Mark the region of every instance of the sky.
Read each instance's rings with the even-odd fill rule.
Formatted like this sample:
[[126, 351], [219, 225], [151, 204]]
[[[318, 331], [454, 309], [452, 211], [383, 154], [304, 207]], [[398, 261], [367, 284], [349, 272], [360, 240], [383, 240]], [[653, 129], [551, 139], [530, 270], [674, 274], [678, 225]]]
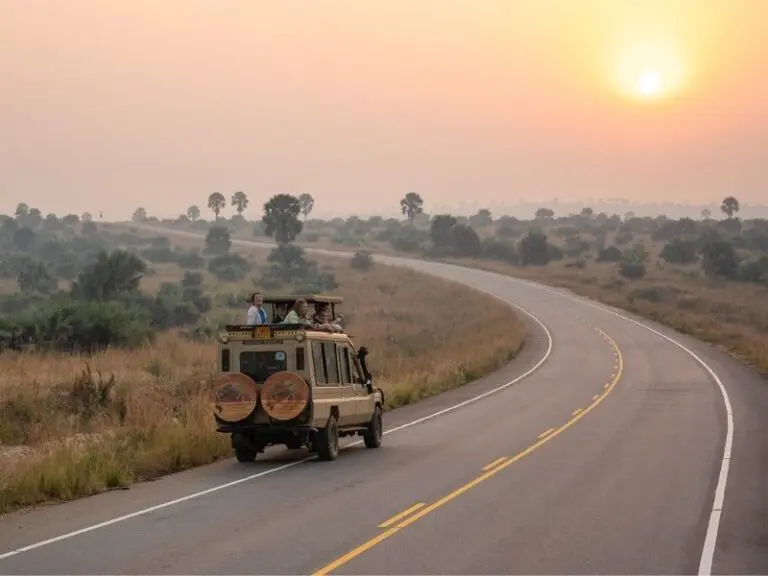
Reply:
[[417, 191], [429, 206], [451, 207], [466, 202], [491, 205], [558, 198], [563, 201], [623, 197], [632, 201], [710, 203], [732, 194], [745, 203], [768, 202], [768, 40], [768, 0], [279, 0], [0, 0], [0, 212], [11, 212], [19, 201], [59, 214], [103, 211], [105, 219], [126, 218], [140, 205], [152, 215], [174, 217], [196, 203], [204, 210], [209, 193], [245, 191], [252, 200], [246, 215], [258, 218], [263, 202], [276, 193], [313, 194], [316, 215], [395, 213], [405, 192]]

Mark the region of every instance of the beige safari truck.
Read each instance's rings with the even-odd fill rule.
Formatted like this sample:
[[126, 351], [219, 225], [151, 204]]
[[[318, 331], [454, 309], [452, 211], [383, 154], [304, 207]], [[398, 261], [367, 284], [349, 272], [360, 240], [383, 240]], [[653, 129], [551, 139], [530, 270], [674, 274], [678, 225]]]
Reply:
[[[350, 335], [301, 324], [270, 323], [262, 325], [227, 325], [218, 335], [218, 376], [212, 391], [211, 403], [218, 432], [229, 434], [238, 462], [251, 462], [270, 445], [284, 444], [290, 449], [308, 448], [322, 460], [335, 460], [339, 452], [339, 437], [361, 435], [367, 448], [379, 448], [383, 436], [382, 417], [384, 393], [374, 385], [366, 364], [367, 351], [363, 346], [357, 351]], [[324, 304], [331, 305], [332, 317], [336, 319], [336, 306], [342, 303], [342, 297], [311, 295], [264, 296], [264, 306], [271, 321], [275, 316], [275, 309], [282, 304], [291, 307], [297, 298], [304, 298], [310, 306]]]

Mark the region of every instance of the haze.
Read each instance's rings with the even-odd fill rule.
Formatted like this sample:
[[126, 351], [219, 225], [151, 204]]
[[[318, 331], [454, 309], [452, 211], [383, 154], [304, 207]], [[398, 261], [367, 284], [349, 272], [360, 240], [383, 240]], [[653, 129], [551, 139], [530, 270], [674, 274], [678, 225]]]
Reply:
[[768, 147], [768, 3], [763, 0], [622, 1], [618, 0], [433, 0], [260, 1], [254, 0], [0, 0], [0, 212], [11, 212], [20, 201], [60, 214], [104, 211], [104, 218], [126, 218], [141, 204], [154, 215], [174, 217], [213, 192], [245, 191], [252, 199], [247, 215], [258, 216], [262, 202], [275, 193], [313, 194], [317, 215], [393, 213], [405, 192], [416, 191], [426, 199], [425, 210], [469, 201], [490, 205], [557, 198], [567, 201], [620, 197], [635, 201], [719, 202], [726, 194], [752, 204], [768, 199], [764, 177]]

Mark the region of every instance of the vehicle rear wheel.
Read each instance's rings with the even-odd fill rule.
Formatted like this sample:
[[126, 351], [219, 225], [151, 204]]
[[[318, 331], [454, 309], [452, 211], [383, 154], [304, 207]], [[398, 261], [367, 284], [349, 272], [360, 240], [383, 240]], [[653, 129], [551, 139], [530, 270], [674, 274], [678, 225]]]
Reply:
[[337, 458], [339, 451], [339, 438], [337, 421], [333, 413], [331, 414], [325, 428], [318, 433], [313, 442], [313, 447], [316, 449], [319, 459], [323, 461], [332, 461]]
[[377, 448], [381, 446], [383, 436], [382, 413], [381, 407], [377, 405], [374, 410], [371, 420], [366, 429], [363, 435], [364, 443], [367, 448]]
[[235, 455], [238, 462], [245, 463], [253, 462], [257, 456], [257, 451], [249, 447], [240, 445], [235, 447]]

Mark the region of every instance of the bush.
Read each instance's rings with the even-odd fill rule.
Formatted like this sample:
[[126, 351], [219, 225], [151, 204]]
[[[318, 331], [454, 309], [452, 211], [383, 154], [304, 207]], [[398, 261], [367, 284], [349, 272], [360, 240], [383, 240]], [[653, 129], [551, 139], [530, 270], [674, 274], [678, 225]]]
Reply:
[[645, 276], [646, 272], [645, 264], [641, 260], [625, 258], [619, 263], [619, 274], [624, 277], [630, 279], [639, 279]]
[[24, 339], [44, 348], [51, 347], [66, 351], [80, 351], [92, 352], [110, 346], [126, 347], [135, 346], [154, 337], [149, 315], [138, 302], [128, 300], [104, 302], [80, 301], [66, 298], [59, 301], [45, 301], [36, 307], [13, 316], [0, 318], [0, 332], [11, 333], [14, 327], [20, 329]]
[[232, 253], [215, 257], [210, 260], [208, 266], [209, 271], [220, 280], [230, 282], [236, 282], [244, 279], [249, 269], [249, 264], [247, 260], [237, 253]]
[[195, 252], [181, 253], [177, 256], [176, 261], [180, 268], [190, 270], [196, 270], [202, 268], [205, 264], [205, 259]]
[[357, 251], [353, 256], [350, 261], [350, 266], [354, 269], [366, 271], [374, 267], [374, 262], [371, 254], [367, 251]]
[[622, 251], [618, 247], [614, 246], [609, 246], [599, 251], [597, 258], [597, 261], [606, 262], [619, 262], [622, 257]]

